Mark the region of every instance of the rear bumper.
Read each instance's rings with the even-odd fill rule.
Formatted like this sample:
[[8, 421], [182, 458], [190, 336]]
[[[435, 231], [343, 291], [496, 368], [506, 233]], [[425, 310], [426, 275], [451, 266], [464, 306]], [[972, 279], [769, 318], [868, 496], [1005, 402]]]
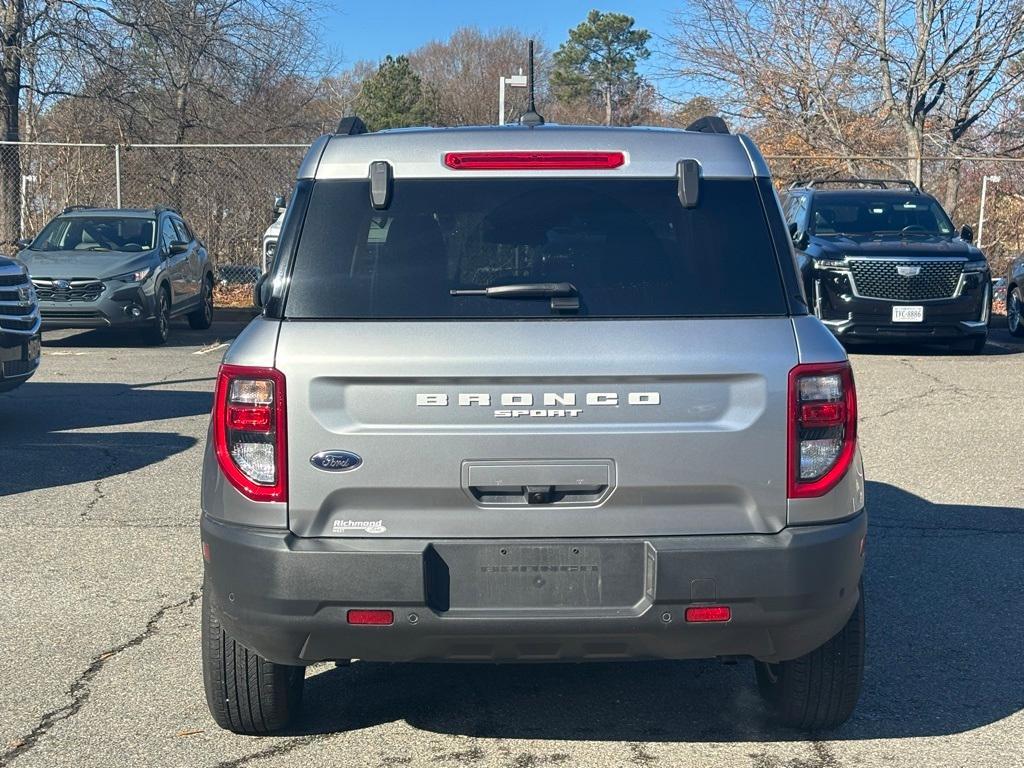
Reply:
[[[436, 542], [409, 540], [300, 539], [288, 533], [221, 524], [203, 515], [202, 537], [211, 554], [206, 566], [206, 588], [225, 629], [248, 648], [277, 663], [302, 665], [327, 660], [356, 658], [375, 661], [529, 661], [711, 658], [721, 656], [750, 656], [770, 662], [794, 658], [820, 646], [843, 626], [856, 605], [863, 563], [862, 542], [866, 532], [866, 513], [839, 523], [788, 528], [775, 535], [659, 537], [646, 541], [643, 598], [628, 607], [512, 609], [500, 600], [487, 607], [446, 609], [444, 553], [449, 546], [514, 547], [518, 542], [488, 541]], [[683, 618], [686, 606], [725, 604], [732, 609], [731, 621], [715, 624], [687, 624]], [[392, 609], [396, 617], [392, 626], [352, 626], [345, 619], [351, 608]], [[641, 542], [629, 539], [600, 541], [600, 546], [638, 546]], [[582, 539], [580, 547], [596, 542]]]

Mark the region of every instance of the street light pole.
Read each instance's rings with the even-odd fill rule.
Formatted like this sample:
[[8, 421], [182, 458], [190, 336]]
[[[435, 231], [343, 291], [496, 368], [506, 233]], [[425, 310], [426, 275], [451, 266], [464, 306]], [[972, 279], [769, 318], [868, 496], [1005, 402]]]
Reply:
[[997, 184], [1001, 182], [1001, 176], [997, 175], [990, 176], [986, 175], [983, 177], [977, 235], [977, 247], [982, 248], [982, 241], [983, 227], [985, 220], [985, 210], [987, 190], [987, 185], [990, 180], [993, 184]]
[[25, 234], [26, 203], [27, 185], [28, 181], [34, 183], [38, 180], [36, 176], [31, 174], [22, 174], [21, 179], [20, 217], [19, 222], [19, 239], [24, 238]]
[[527, 87], [527, 76], [522, 74], [521, 68], [519, 74], [508, 77], [499, 77], [499, 106], [498, 125], [505, 125], [505, 91], [506, 85], [510, 87]]

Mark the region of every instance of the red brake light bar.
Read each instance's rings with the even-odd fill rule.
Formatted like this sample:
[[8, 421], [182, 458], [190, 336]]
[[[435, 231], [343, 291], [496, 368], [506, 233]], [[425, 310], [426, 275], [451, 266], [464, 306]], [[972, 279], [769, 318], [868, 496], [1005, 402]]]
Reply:
[[454, 170], [603, 170], [618, 168], [625, 163], [625, 155], [618, 151], [502, 151], [498, 152], [482, 151], [480, 152], [449, 152], [444, 155], [444, 164]]

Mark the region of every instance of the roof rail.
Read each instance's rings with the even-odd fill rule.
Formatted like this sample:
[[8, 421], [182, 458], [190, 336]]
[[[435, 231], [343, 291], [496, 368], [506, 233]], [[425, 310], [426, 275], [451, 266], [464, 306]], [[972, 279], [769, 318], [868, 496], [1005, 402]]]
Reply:
[[70, 212], [82, 210], [87, 210], [96, 207], [92, 205], [79, 204], [66, 206], [63, 210], [61, 214], [65, 214]]
[[157, 214], [164, 212], [169, 212], [181, 215], [180, 212], [175, 208], [171, 206], [158, 205], [153, 207], [154, 212]]
[[915, 193], [920, 193], [918, 186], [912, 181], [904, 179], [849, 178], [813, 178], [794, 181], [789, 188], [793, 189], [801, 187], [812, 188], [833, 184], [849, 186], [870, 186], [882, 189], [890, 189], [894, 187], [905, 187]]
[[345, 116], [340, 120], [337, 128], [335, 132], [336, 135], [357, 135], [367, 133], [368, 129], [364, 122], [357, 116]]
[[730, 130], [725, 122], [721, 117], [714, 115], [707, 115], [699, 118], [692, 122], [686, 129], [688, 131], [718, 134], [729, 134]]

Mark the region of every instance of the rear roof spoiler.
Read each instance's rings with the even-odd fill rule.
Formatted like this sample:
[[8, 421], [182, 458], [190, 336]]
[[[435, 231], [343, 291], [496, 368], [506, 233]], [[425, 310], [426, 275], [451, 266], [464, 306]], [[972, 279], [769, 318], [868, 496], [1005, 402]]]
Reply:
[[730, 130], [725, 122], [721, 117], [713, 115], [707, 115], [699, 118], [691, 123], [686, 129], [687, 131], [704, 133], [723, 134], [729, 134]]

